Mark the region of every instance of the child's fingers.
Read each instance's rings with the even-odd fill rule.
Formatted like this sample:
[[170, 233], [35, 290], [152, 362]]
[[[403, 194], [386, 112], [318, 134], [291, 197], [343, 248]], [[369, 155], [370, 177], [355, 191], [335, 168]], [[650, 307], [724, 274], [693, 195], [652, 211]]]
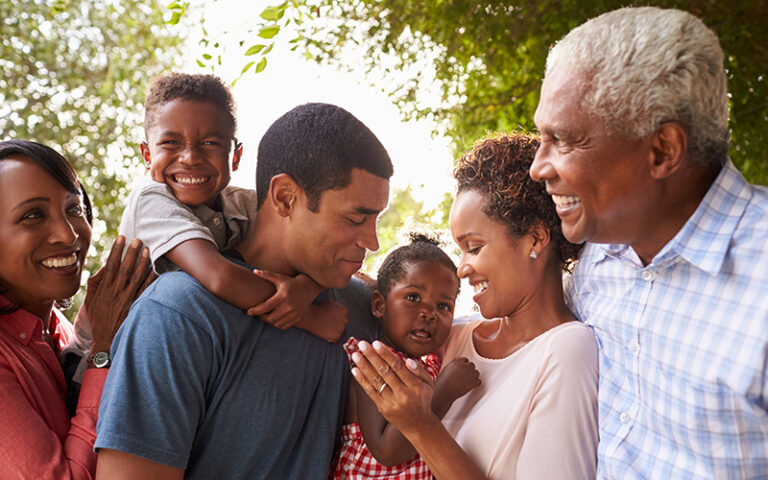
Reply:
[[253, 273], [263, 279], [268, 281], [277, 287], [278, 287], [284, 282], [291, 279], [291, 277], [276, 273], [264, 270], [258, 269], [254, 269]]
[[274, 310], [278, 302], [274, 301], [274, 297], [270, 297], [270, 298], [259, 304], [247, 310], [248, 315], [255, 316], [263, 316]]

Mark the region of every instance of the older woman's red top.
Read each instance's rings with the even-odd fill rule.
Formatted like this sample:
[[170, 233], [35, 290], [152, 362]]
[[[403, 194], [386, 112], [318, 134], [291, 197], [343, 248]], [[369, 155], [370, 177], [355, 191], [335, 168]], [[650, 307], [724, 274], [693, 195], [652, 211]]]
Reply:
[[[41, 319], [22, 308], [13, 313], [0, 316], [0, 479], [30, 478], [51, 479], [89, 479], [95, 477], [96, 457], [93, 447], [96, 436], [96, 423], [101, 392], [108, 370], [88, 369], [84, 377], [76, 413], [70, 420], [65, 401], [65, 378], [57, 355], [43, 339]], [[56, 346], [59, 351], [74, 334], [71, 324], [54, 310], [49, 325]], [[9, 301], [0, 295], [0, 307], [8, 305]]]

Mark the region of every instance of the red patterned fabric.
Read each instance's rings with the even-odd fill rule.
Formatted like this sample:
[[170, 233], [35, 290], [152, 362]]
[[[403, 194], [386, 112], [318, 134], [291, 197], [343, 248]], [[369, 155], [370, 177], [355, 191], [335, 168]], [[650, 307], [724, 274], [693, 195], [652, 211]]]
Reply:
[[[343, 425], [342, 434], [342, 445], [335, 459], [330, 478], [335, 479], [358, 480], [381, 479], [416, 480], [432, 480], [432, 475], [426, 464], [420, 456], [416, 455], [405, 463], [389, 467], [382, 465], [376, 460], [367, 447], [360, 431], [359, 424], [354, 423]], [[433, 353], [423, 357], [419, 360], [434, 380], [438, 376], [441, 364], [437, 355]], [[357, 338], [350, 337], [344, 346], [352, 364], [351, 356], [355, 352], [359, 351]], [[399, 352], [387, 346], [403, 360], [409, 358], [404, 354]]]

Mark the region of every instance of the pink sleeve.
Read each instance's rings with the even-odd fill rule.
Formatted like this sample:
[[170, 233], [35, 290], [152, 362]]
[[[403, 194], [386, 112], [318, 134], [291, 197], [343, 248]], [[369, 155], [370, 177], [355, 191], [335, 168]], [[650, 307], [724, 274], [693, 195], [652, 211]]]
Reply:
[[39, 392], [24, 387], [18, 380], [13, 368], [24, 368], [10, 365], [0, 357], [0, 396], [2, 403], [0, 415], [0, 471], [4, 479], [91, 479], [95, 476], [96, 456], [93, 450], [96, 434], [96, 423], [100, 396], [108, 370], [88, 370], [84, 378], [77, 411], [62, 442], [60, 436], [49, 427], [50, 423], [63, 426], [64, 431], [69, 421], [66, 409], [51, 408], [41, 413], [52, 418], [43, 419], [39, 410], [31, 404], [29, 395], [42, 404], [58, 400], [39, 398]]

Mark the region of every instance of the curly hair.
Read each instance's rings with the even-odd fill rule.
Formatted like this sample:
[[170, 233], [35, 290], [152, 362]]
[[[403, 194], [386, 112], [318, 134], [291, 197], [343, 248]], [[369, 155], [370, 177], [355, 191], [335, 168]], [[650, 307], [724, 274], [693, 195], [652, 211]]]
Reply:
[[483, 195], [487, 201], [482, 211], [490, 218], [505, 225], [509, 234], [515, 237], [522, 237], [535, 225], [542, 223], [548, 227], [551, 240], [557, 247], [563, 270], [571, 272], [581, 247], [566, 240], [562, 233], [560, 220], [556, 212], [554, 203], [546, 191], [544, 185], [531, 179], [529, 171], [540, 143], [537, 137], [519, 133], [494, 135], [479, 140], [474, 144], [473, 148], [463, 155], [453, 173], [458, 183], [458, 193], [469, 190], [476, 191]]
[[[456, 274], [457, 268], [449, 256], [443, 251], [437, 238], [418, 232], [412, 232], [408, 234], [410, 242], [391, 251], [384, 260], [378, 271], [376, 288], [386, 298], [395, 283], [403, 279], [406, 273], [406, 265], [421, 262], [434, 262], [442, 264]], [[459, 285], [457, 276], [457, 286]]]
[[235, 103], [229, 87], [217, 76], [210, 74], [190, 74], [178, 72], [168, 72], [155, 77], [152, 81], [145, 100], [145, 117], [144, 122], [145, 134], [154, 124], [156, 110], [163, 105], [176, 99], [200, 101], [208, 102], [220, 107], [226, 116], [233, 135], [235, 134], [237, 127], [235, 112]]

